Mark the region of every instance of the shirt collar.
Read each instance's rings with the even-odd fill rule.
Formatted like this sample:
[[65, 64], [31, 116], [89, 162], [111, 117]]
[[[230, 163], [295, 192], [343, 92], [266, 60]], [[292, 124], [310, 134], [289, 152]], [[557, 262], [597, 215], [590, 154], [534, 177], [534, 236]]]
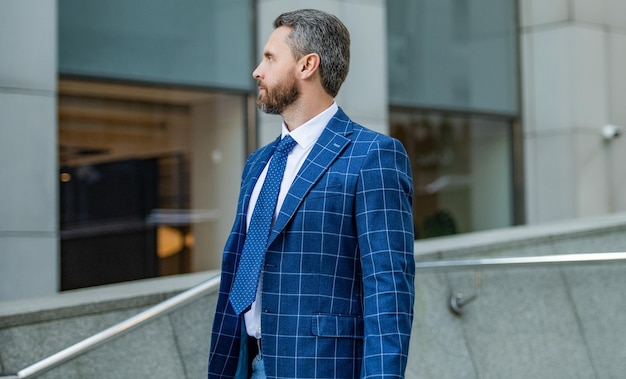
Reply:
[[282, 123], [281, 132], [281, 138], [288, 134], [297, 142], [299, 146], [305, 149], [317, 141], [319, 137], [328, 123], [332, 118], [339, 108], [335, 101], [325, 110], [320, 113], [319, 114], [291, 132], [289, 132], [284, 122]]

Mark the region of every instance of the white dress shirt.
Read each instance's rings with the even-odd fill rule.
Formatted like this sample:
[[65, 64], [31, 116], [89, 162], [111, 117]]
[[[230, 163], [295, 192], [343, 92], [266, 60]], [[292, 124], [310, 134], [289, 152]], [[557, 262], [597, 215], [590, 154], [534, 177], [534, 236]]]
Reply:
[[[326, 126], [338, 109], [338, 105], [334, 101], [331, 106], [290, 133], [283, 121], [280, 134], [283, 139], [288, 133], [297, 143], [288, 156], [284, 175], [282, 181], [275, 210], [275, 218], [280, 209], [288, 191], [298, 172], [321, 134]], [[248, 335], [257, 338], [261, 338], [261, 298], [260, 294], [262, 283], [260, 276], [256, 299], [252, 304], [250, 310], [244, 314], [245, 325]], [[249, 225], [254, 208], [269, 167], [269, 162], [268, 162], [258, 179], [253, 190], [247, 212], [247, 225]]]

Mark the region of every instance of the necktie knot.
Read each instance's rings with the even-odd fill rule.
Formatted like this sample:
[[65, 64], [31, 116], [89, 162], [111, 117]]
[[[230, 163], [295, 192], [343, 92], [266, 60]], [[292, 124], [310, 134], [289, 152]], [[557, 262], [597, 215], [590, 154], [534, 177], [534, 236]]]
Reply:
[[279, 143], [276, 148], [276, 151], [285, 154], [289, 153], [294, 147], [297, 142], [289, 135], [286, 135]]

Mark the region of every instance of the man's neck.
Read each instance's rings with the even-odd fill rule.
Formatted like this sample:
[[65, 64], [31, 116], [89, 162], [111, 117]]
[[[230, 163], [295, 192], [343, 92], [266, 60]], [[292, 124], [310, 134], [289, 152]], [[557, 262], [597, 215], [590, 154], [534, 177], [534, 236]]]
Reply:
[[[289, 131], [293, 131], [310, 120], [318, 115], [332, 105], [334, 99], [331, 98], [326, 101], [319, 101], [312, 104], [308, 104], [304, 101], [297, 101], [299, 102], [282, 113], [283, 120]], [[307, 104], [303, 106], [297, 106], [302, 104]]]

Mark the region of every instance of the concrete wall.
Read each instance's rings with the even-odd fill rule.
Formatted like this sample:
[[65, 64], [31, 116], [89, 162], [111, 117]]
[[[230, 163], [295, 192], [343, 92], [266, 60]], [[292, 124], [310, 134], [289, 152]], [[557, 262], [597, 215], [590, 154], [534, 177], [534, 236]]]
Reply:
[[[217, 274], [217, 272], [205, 272], [196, 274], [147, 280], [67, 292], [43, 298], [0, 303], [0, 373], [14, 373], [39, 360], [129, 318], [154, 305]], [[124, 335], [38, 377], [47, 379], [88, 378], [201, 378], [206, 377], [210, 331], [216, 297], [213, 293]]]
[[[595, 264], [525, 268], [492, 269], [480, 271], [480, 284], [475, 289], [475, 273], [463, 271], [451, 272], [418, 271], [416, 282], [416, 306], [407, 378], [617, 378], [626, 371], [626, 352], [623, 348], [626, 332], [622, 322], [626, 310], [626, 262], [615, 264]], [[215, 271], [67, 292], [35, 300], [0, 303], [0, 372], [15, 372], [44, 357], [107, 328], [176, 293], [211, 277]], [[212, 293], [166, 316], [156, 320], [41, 376], [45, 378], [196, 378], [205, 377], [210, 330], [217, 294]], [[435, 239], [415, 243], [418, 260], [514, 256], [620, 251], [626, 244], [626, 214], [613, 216], [491, 231]], [[458, 316], [449, 311], [449, 296], [460, 291], [468, 297], [478, 290], [476, 299], [463, 307], [463, 314]]]
[[[415, 317], [407, 378], [621, 378], [626, 368], [626, 352], [623, 348], [626, 332], [623, 323], [626, 306], [626, 296], [623, 289], [626, 284], [626, 262], [614, 264], [594, 264], [481, 270], [477, 285], [475, 271], [439, 272], [417, 272]], [[525, 256], [623, 251], [626, 244], [626, 214], [511, 228], [429, 240], [415, 245], [418, 260], [475, 258], [484, 257]], [[476, 293], [477, 297], [463, 308], [463, 316], [457, 316], [449, 311], [449, 296], [461, 291], [466, 298]]]
[[529, 223], [597, 215], [626, 211], [626, 197], [621, 190], [626, 183], [626, 177], [621, 166], [626, 158], [626, 138], [622, 137], [609, 141], [602, 138], [601, 130], [607, 123], [626, 127], [626, 111], [623, 104], [626, 93], [626, 29], [626, 0], [558, 0], [554, 1], [532, 0], [520, 0], [523, 103], [527, 207], [527, 218]]
[[0, 132], [0, 301], [47, 294], [56, 292], [58, 284], [58, 197], [56, 106], [56, 89], [57, 77], [56, 60], [57, 48], [56, 33], [57, 29], [56, 0], [2, 0], [0, 6]]

